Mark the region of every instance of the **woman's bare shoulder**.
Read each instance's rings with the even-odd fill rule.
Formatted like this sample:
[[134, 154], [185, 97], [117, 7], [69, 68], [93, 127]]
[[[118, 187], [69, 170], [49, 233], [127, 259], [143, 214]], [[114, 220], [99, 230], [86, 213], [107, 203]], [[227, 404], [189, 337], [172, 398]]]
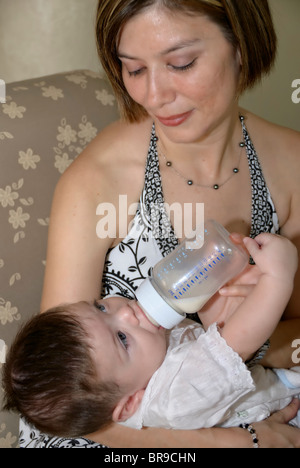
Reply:
[[291, 162], [289, 163], [300, 161], [300, 132], [274, 123], [249, 112], [245, 112], [247, 125], [250, 133], [255, 141], [255, 146], [259, 146], [265, 150], [264, 153], [276, 158], [284, 159], [286, 163]]
[[112, 155], [119, 160], [123, 160], [125, 155], [135, 149], [148, 148], [151, 130], [151, 120], [146, 120], [139, 123], [128, 123], [121, 121], [116, 121], [101, 131], [98, 135], [82, 154], [81, 157], [86, 159], [87, 155], [93, 158], [98, 162], [103, 162], [108, 163]]
[[300, 133], [294, 130], [275, 124], [248, 112], [245, 112], [247, 130], [248, 131], [262, 167], [263, 173], [275, 204], [281, 227], [285, 225], [291, 218], [291, 207], [295, 199], [300, 197], [299, 175], [300, 171]]
[[151, 124], [150, 120], [146, 120], [140, 123], [131, 124], [121, 121], [117, 121], [102, 130], [69, 167], [61, 177], [60, 184], [65, 185], [77, 186], [90, 189], [96, 186], [98, 187], [102, 184], [108, 189], [115, 183], [120, 185], [125, 178], [129, 182], [132, 177], [136, 175], [136, 171], [140, 170], [144, 171], [145, 162], [148, 149], [151, 132]]

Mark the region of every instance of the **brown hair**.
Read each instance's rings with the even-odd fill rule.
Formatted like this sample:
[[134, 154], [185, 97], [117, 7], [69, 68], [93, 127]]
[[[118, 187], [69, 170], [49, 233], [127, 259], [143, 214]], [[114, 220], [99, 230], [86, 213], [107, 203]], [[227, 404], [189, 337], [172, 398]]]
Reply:
[[275, 60], [277, 45], [277, 40], [270, 10], [267, 0], [121, 0], [99, 0], [97, 12], [96, 27], [96, 36], [98, 52], [102, 65], [111, 83], [118, 101], [122, 116], [129, 122], [139, 121], [148, 115], [144, 108], [132, 100], [123, 84], [121, 63], [118, 57], [117, 49], [121, 31], [124, 26], [130, 19], [151, 6], [158, 3], [172, 12], [182, 12], [186, 14], [204, 14], [220, 26], [226, 38], [232, 43], [233, 47], [240, 50], [242, 62], [239, 91], [241, 93], [252, 86], [271, 70]]
[[92, 357], [87, 335], [74, 313], [69, 313], [68, 308], [59, 307], [34, 317], [21, 328], [9, 352], [3, 371], [3, 383], [5, 395], [5, 403], [4, 410], [13, 410], [22, 414], [27, 420], [41, 431], [53, 435], [75, 437], [91, 433], [112, 421], [112, 411], [121, 397], [117, 384], [99, 381]]

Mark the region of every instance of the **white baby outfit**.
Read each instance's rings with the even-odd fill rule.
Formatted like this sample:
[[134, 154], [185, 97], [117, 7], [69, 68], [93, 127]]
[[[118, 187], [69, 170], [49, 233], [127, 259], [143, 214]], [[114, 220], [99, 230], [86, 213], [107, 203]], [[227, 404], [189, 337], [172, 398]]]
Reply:
[[[146, 162], [144, 186], [141, 195], [139, 205], [128, 235], [117, 245], [107, 252], [102, 281], [102, 291], [101, 296], [118, 295], [135, 299], [135, 292], [143, 280], [149, 276], [154, 265], [169, 253], [178, 245], [178, 241], [166, 210], [157, 147], [157, 138], [154, 125], [153, 125]], [[244, 120], [241, 116], [241, 124], [248, 162], [251, 181], [252, 199], [252, 211], [250, 236], [254, 237], [262, 232], [280, 233], [279, 221], [271, 194], [263, 174], [257, 153], [246, 128]], [[82, 438], [73, 439], [52, 437], [39, 431], [28, 424], [21, 417], [20, 428], [20, 448], [52, 448], [71, 447], [102, 448], [102, 445]]]
[[[249, 370], [237, 353], [232, 350], [220, 335], [216, 324], [212, 325], [206, 333], [202, 326], [190, 320], [186, 320], [170, 332], [168, 350], [164, 362], [152, 377], [147, 387], [141, 404], [137, 412], [124, 424], [139, 429], [146, 426], [180, 429], [193, 429], [217, 426], [227, 427], [236, 426], [242, 423], [251, 423], [260, 421], [270, 416], [274, 411], [284, 408], [291, 401], [292, 397], [300, 395], [300, 367], [296, 367], [290, 370], [277, 370], [265, 369], [258, 364]], [[296, 424], [300, 422], [295, 419], [292, 423]], [[290, 382], [290, 388], [286, 385]]]

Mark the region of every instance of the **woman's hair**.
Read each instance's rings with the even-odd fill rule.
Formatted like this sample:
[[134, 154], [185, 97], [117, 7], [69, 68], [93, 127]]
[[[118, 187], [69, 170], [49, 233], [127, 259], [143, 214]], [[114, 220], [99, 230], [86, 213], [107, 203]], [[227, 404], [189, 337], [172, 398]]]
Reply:
[[117, 384], [106, 382], [101, 383], [91, 356], [91, 347], [88, 343], [88, 337], [75, 314], [71, 312], [72, 307], [59, 307], [35, 316], [21, 328], [8, 354], [3, 371], [3, 384], [5, 395], [5, 403], [4, 410], [14, 410], [23, 415], [29, 422], [43, 432], [53, 435], [75, 437], [91, 433], [112, 421], [112, 413], [114, 408], [121, 396]]
[[241, 93], [252, 86], [271, 70], [275, 60], [277, 45], [277, 40], [270, 10], [267, 0], [120, 0], [99, 0], [98, 4], [96, 24], [96, 36], [98, 52], [102, 65], [111, 83], [119, 104], [121, 115], [129, 122], [141, 121], [147, 114], [146, 110], [130, 97], [123, 83], [121, 62], [118, 57], [118, 45], [123, 27], [129, 20], [146, 9], [156, 4], [168, 9], [172, 14], [179, 12], [186, 14], [203, 14], [219, 25], [225, 36], [235, 49], [239, 49], [241, 54], [242, 66], [238, 92]]

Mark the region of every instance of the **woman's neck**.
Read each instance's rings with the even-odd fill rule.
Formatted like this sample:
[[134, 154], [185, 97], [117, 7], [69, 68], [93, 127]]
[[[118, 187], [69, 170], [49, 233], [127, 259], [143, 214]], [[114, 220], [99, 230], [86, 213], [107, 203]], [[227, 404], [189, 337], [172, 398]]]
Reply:
[[209, 178], [215, 180], [219, 178], [237, 163], [241, 149], [238, 144], [243, 140], [241, 124], [239, 118], [239, 112], [237, 111], [218, 124], [208, 133], [199, 140], [191, 143], [175, 143], [166, 137], [160, 128], [157, 129], [158, 143], [157, 145], [159, 156], [171, 162], [175, 168], [187, 177], [191, 174], [194, 174], [195, 181], [197, 176], [206, 180]]

